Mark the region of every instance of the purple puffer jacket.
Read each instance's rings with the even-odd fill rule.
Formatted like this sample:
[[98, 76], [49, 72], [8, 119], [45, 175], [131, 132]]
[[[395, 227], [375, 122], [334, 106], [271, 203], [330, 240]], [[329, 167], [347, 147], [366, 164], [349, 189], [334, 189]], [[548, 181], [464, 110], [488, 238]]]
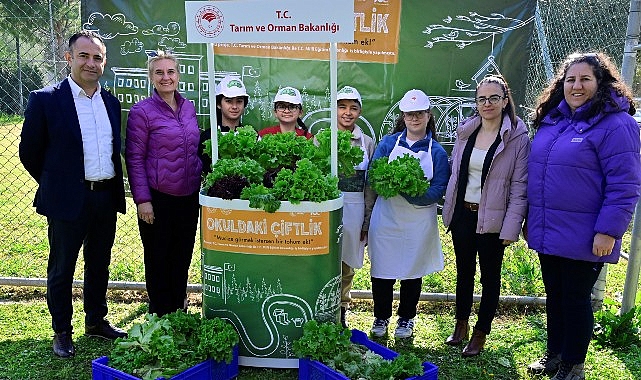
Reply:
[[[529, 175], [528, 188], [529, 207], [527, 221], [529, 247], [540, 253], [584, 261], [616, 263], [620, 255], [621, 239], [628, 226], [640, 194], [641, 172], [639, 126], [627, 112], [629, 105], [628, 100], [613, 93], [612, 98], [615, 104], [608, 104], [602, 112], [590, 118], [586, 114], [591, 102], [586, 103], [575, 111], [574, 116], [564, 100], [544, 118], [533, 140], [528, 166]], [[614, 237], [616, 242], [611, 255], [599, 257], [592, 254], [593, 239], [597, 232]]]
[[128, 177], [134, 202], [138, 204], [151, 201], [150, 188], [175, 196], [185, 196], [199, 191], [202, 165], [198, 155], [200, 136], [195, 109], [192, 103], [176, 92], [177, 112], [173, 111], [169, 105], [154, 91], [152, 96], [137, 103], [130, 110], [127, 123], [125, 156]]

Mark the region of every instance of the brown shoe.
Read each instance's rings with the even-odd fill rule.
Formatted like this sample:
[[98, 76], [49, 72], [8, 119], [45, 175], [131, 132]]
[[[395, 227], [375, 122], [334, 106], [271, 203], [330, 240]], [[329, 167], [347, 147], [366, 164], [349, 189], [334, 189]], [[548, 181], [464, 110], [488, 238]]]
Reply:
[[463, 341], [468, 339], [469, 333], [469, 325], [468, 320], [457, 320], [455, 325], [454, 332], [446, 339], [445, 344], [449, 345], [454, 346], [460, 345]]
[[462, 352], [462, 357], [470, 357], [478, 355], [483, 349], [486, 339], [486, 333], [483, 332], [475, 328], [473, 331], [471, 338], [469, 342], [465, 347]]

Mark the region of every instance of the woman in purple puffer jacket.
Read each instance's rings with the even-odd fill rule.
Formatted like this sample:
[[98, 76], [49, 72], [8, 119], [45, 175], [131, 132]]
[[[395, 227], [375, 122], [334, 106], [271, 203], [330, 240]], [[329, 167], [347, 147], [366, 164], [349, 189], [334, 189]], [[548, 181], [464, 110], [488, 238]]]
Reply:
[[127, 123], [125, 159], [130, 187], [137, 208], [139, 229], [144, 250], [146, 285], [149, 298], [149, 313], [155, 313], [160, 316], [182, 309], [186, 311], [186, 292], [188, 273], [195, 241], [199, 210], [198, 197], [202, 165], [198, 155], [200, 133], [193, 104], [178, 93], [176, 89], [179, 82], [178, 62], [173, 55], [160, 52], [149, 60], [148, 65], [150, 82], [154, 88], [152, 96], [137, 103], [130, 110]]
[[544, 357], [528, 366], [528, 372], [554, 374], [553, 380], [580, 380], [585, 378], [584, 363], [592, 334], [594, 319], [591, 304], [591, 290], [605, 262], [616, 263], [620, 256], [621, 239], [628, 226], [638, 199], [641, 180], [640, 145], [639, 127], [631, 115], [635, 112], [630, 91], [621, 80], [615, 66], [607, 56], [601, 53], [575, 54], [569, 56], [561, 66], [555, 78], [541, 96], [534, 120], [535, 133], [528, 164], [528, 194], [527, 239], [530, 248], [538, 252], [547, 298], [546, 306], [547, 322], [547, 350]]

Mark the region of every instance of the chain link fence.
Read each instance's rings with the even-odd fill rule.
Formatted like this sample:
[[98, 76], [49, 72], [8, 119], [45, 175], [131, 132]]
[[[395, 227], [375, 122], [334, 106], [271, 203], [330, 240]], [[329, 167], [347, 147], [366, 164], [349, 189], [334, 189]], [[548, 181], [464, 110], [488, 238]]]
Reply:
[[[80, 0], [0, 0], [0, 177], [0, 277], [18, 277], [22, 279], [45, 278], [48, 252], [46, 219], [34, 213], [32, 202], [37, 183], [23, 170], [18, 158], [18, 146], [23, 114], [30, 91], [59, 81], [69, 73], [63, 59], [68, 36], [81, 27]], [[537, 26], [532, 37], [532, 50], [528, 70], [528, 82], [525, 109], [532, 109], [538, 95], [557, 66], [568, 53], [578, 50], [599, 50], [608, 53], [620, 64], [623, 51], [629, 4], [625, 1], [597, 0], [556, 0], [538, 2]], [[128, 197], [128, 214], [119, 216], [117, 233], [111, 268], [111, 281], [144, 282], [142, 253], [133, 201]], [[189, 279], [190, 283], [200, 283], [200, 246], [196, 244]], [[79, 260], [75, 278], [82, 279], [83, 261]], [[635, 81], [635, 93], [639, 95], [638, 85]]]

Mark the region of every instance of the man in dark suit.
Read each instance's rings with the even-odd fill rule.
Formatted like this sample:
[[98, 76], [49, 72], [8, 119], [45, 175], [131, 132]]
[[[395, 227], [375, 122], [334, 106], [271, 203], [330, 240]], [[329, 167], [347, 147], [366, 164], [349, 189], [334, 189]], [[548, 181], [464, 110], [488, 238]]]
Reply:
[[72, 338], [72, 282], [79, 251], [83, 246], [84, 268], [84, 288], [85, 334], [110, 339], [127, 336], [125, 332], [112, 326], [105, 318], [107, 314], [106, 296], [112, 247], [115, 237], [117, 212], [125, 213], [123, 173], [120, 158], [120, 102], [100, 86], [99, 81], [106, 63], [106, 47], [101, 37], [92, 32], [84, 30], [71, 36], [65, 57], [71, 69], [71, 75], [58, 84], [31, 93], [26, 111], [19, 147], [20, 159], [25, 168], [38, 183], [34, 204], [38, 213], [47, 217], [50, 251], [47, 270], [47, 303], [52, 319], [54, 353], [61, 357], [69, 357], [75, 354]]

